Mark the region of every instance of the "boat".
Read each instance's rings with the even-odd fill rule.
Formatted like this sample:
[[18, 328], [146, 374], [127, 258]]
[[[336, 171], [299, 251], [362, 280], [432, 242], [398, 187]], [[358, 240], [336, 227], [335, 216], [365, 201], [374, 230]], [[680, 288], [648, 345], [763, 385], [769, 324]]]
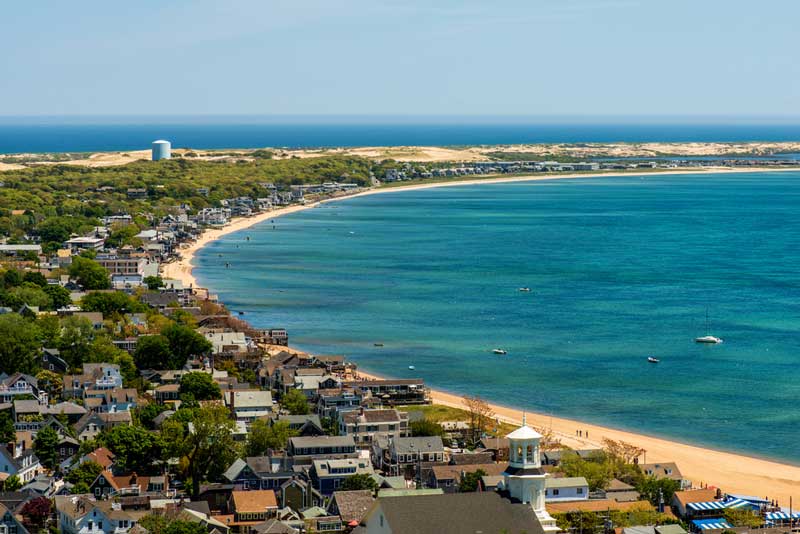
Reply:
[[720, 338], [709, 334], [709, 318], [708, 309], [706, 309], [706, 334], [707, 335], [695, 338], [695, 343], [708, 344], [718, 344], [724, 341]]
[[382, 343], [373, 343], [374, 347], [382, 347], [385, 345]]
[[650, 363], [659, 363], [660, 361], [658, 358], [651, 356], [647, 358], [647, 361]]
[[238, 313], [241, 317], [241, 315], [245, 315], [245, 312], [243, 311], [239, 311]]
[[497, 348], [495, 349], [494, 349], [491, 351], [495, 354], [502, 355], [506, 355], [507, 353], [507, 351], [503, 349]]
[[413, 365], [409, 365], [408, 368], [410, 370], [415, 370], [415, 366]]
[[528, 287], [521, 287], [517, 290], [520, 292], [529, 292], [532, 290]]

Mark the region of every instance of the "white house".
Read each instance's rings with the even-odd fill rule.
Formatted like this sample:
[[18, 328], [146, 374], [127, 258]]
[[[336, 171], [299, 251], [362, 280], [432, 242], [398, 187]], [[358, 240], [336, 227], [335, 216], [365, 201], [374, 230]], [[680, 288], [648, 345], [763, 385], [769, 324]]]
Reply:
[[262, 390], [244, 390], [240, 391], [230, 391], [226, 399], [228, 406], [233, 412], [237, 421], [242, 421], [251, 422], [259, 417], [267, 416], [272, 413], [273, 403], [271, 392]]
[[55, 503], [57, 514], [59, 531], [63, 534], [125, 534], [138, 522], [140, 518], [147, 514], [149, 510], [122, 510], [120, 505], [111, 501], [97, 501], [85, 495], [55, 496]]
[[572, 477], [554, 478], [548, 477], [546, 480], [546, 485], [545, 502], [569, 501], [584, 500], [588, 499], [589, 489], [588, 483], [584, 477]]
[[12, 476], [16, 475], [23, 484], [25, 484], [33, 480], [42, 469], [41, 465], [32, 448], [22, 448], [16, 456], [5, 447], [0, 447], [0, 479], [4, 480]]

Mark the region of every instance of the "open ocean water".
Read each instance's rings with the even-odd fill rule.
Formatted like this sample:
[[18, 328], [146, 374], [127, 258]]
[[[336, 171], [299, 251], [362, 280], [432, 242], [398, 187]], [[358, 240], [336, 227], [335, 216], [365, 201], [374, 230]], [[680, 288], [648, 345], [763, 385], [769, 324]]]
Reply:
[[363, 118], [290, 117], [286, 118], [206, 117], [0, 117], [0, 153], [121, 151], [147, 149], [154, 139], [168, 139], [175, 148], [189, 147], [198, 149], [225, 148], [366, 146], [511, 144], [527, 143], [698, 142], [790, 141], [800, 139], [800, 122], [760, 122], [752, 120], [731, 120], [706, 123], [658, 122], [640, 123], [610, 120], [606, 122], [555, 122], [551, 119], [488, 120], [437, 118], [368, 120]]
[[[256, 327], [288, 327], [291, 344], [321, 354], [346, 354], [366, 370], [397, 377], [422, 376], [433, 387], [459, 393], [470, 392], [499, 403], [765, 457], [800, 463], [800, 227], [800, 172], [654, 176], [650, 175], [466, 186], [390, 193], [345, 200], [290, 215], [222, 238], [199, 252], [196, 276]], [[718, 346], [697, 345], [692, 339], [706, 333], [706, 310], [712, 333], [726, 340]], [[505, 357], [490, 353], [495, 346], [509, 350]], [[645, 361], [652, 354], [662, 360], [656, 366]]]

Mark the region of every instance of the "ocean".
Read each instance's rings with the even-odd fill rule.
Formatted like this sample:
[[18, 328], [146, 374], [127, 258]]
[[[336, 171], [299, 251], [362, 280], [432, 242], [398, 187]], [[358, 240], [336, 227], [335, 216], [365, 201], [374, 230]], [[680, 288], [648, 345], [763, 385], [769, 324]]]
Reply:
[[[292, 345], [320, 354], [345, 354], [367, 371], [398, 377], [422, 376], [430, 386], [456, 393], [474, 393], [501, 404], [783, 461], [800, 462], [800, 365], [800, 231], [800, 172], [654, 175], [475, 185], [387, 193], [349, 199], [306, 210], [226, 236], [204, 248], [197, 256], [196, 277], [257, 327], [287, 327]], [[698, 345], [692, 339], [708, 332], [725, 339], [722, 345]], [[509, 351], [504, 357], [491, 353], [494, 347]], [[652, 354], [662, 360], [657, 365], [646, 362]]]
[[0, 154], [55, 152], [121, 151], [148, 149], [153, 139], [168, 139], [175, 148], [191, 147], [196, 149], [282, 147], [287, 148], [415, 145], [420, 146], [539, 143], [696, 142], [792, 141], [800, 139], [800, 122], [755, 122], [751, 120], [708, 122], [665, 122], [637, 123], [610, 120], [606, 122], [553, 122], [549, 120], [489, 120], [438, 118], [367, 120], [355, 118], [332, 119], [328, 118], [251, 119], [235, 118], [94, 118], [0, 117]]

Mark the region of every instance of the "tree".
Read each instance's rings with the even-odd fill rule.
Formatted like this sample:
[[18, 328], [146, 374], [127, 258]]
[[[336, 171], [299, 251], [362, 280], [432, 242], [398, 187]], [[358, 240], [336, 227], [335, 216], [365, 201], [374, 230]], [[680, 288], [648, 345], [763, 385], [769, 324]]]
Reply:
[[40, 287], [26, 282], [22, 286], [14, 287], [9, 291], [9, 295], [14, 302], [21, 302], [30, 306], [35, 306], [44, 309], [50, 309], [52, 306], [52, 300], [44, 290]]
[[149, 429], [153, 429], [154, 425], [153, 421], [159, 414], [167, 410], [169, 408], [162, 404], [150, 403], [143, 406], [137, 407], [135, 412], [141, 425]]
[[134, 353], [134, 360], [138, 369], [165, 369], [170, 368], [172, 356], [168, 339], [161, 335], [152, 335], [148, 336], [142, 336], [138, 338], [136, 349]]
[[563, 453], [560, 465], [561, 469], [567, 477], [584, 477], [587, 481], [591, 491], [603, 489], [607, 486], [612, 477], [608, 464], [600, 458], [595, 461], [586, 461], [573, 451]]
[[3, 485], [3, 490], [7, 492], [17, 491], [22, 487], [22, 483], [20, 479], [17, 475], [12, 475], [6, 479]]
[[34, 323], [28, 321], [18, 314], [14, 313], [0, 314], [0, 365], [0, 371], [10, 374], [17, 372], [33, 374], [35, 372], [41, 347], [38, 329]]
[[5, 272], [3, 278], [4, 285], [6, 288], [18, 286], [23, 283], [23, 277], [19, 270], [14, 269], [10, 269]]
[[45, 390], [50, 398], [54, 399], [60, 397], [63, 389], [63, 380], [61, 375], [49, 370], [41, 370], [36, 376], [39, 388]]
[[252, 423], [246, 446], [246, 452], [247, 456], [261, 456], [266, 454], [270, 450], [282, 450], [286, 448], [289, 438], [293, 437], [297, 435], [297, 431], [292, 429], [287, 421], [278, 421], [271, 425], [267, 422], [259, 419]]
[[444, 436], [445, 432], [441, 425], [434, 421], [427, 419], [423, 419], [416, 421], [414, 421], [410, 424], [411, 436]]
[[103, 470], [103, 467], [98, 463], [91, 461], [86, 461], [71, 469], [65, 478], [69, 482], [76, 485], [82, 483], [88, 486], [94, 482]]
[[191, 394], [196, 401], [219, 399], [221, 398], [221, 393], [219, 385], [213, 381], [211, 374], [201, 372], [192, 372], [184, 375], [181, 380], [179, 392], [182, 397], [185, 394]]
[[233, 439], [234, 423], [230, 418], [228, 409], [223, 406], [215, 404], [198, 409], [193, 420], [193, 431], [187, 433], [184, 446], [188, 474], [191, 479], [191, 493], [194, 498], [199, 494], [200, 484], [209, 477], [221, 475], [229, 466], [236, 457], [236, 447]]
[[69, 274], [77, 280], [79, 284], [88, 290], [93, 290], [106, 289], [110, 288], [110, 281], [109, 272], [98, 263], [91, 259], [78, 256], [74, 256], [69, 269]]
[[154, 434], [139, 426], [127, 425], [119, 425], [100, 435], [101, 440], [106, 447], [112, 451], [115, 456], [115, 464], [125, 471], [135, 471], [139, 473], [147, 472], [154, 460], [160, 457], [161, 451], [161, 443]]
[[137, 300], [120, 291], [113, 292], [91, 292], [84, 296], [81, 302], [83, 311], [100, 312], [105, 316], [128, 313], [138, 312], [142, 312], [146, 310], [146, 306]]
[[24, 523], [26, 527], [34, 526], [37, 527], [42, 527], [49, 516], [51, 512], [52, 506], [50, 499], [43, 496], [28, 501], [21, 509], [21, 514], [24, 519]]
[[34, 284], [40, 287], [44, 288], [48, 287], [48, 283], [46, 278], [40, 272], [36, 271], [29, 271], [24, 274], [23, 278], [23, 282]]
[[172, 368], [178, 368], [184, 365], [190, 357], [201, 355], [210, 352], [213, 346], [205, 337], [189, 327], [177, 324], [173, 324], [163, 329], [161, 334], [168, 339], [170, 349], [173, 355], [172, 364]]
[[43, 290], [49, 297], [52, 301], [53, 307], [55, 309], [66, 307], [72, 303], [70, 291], [59, 285], [48, 285], [43, 288]]
[[58, 447], [60, 439], [56, 431], [51, 426], [45, 426], [38, 431], [32, 447], [43, 466], [51, 469], [55, 468], [58, 462]]
[[658, 478], [654, 476], [643, 477], [636, 488], [644, 499], [646, 499], [656, 506], [659, 504], [660, 495], [663, 496], [664, 503], [670, 503], [675, 492], [681, 489], [679, 482], [668, 478]]
[[11, 410], [0, 411], [0, 444], [8, 444], [6, 443], [16, 442], [16, 438], [14, 422], [11, 416]]
[[750, 509], [745, 507], [746, 508], [726, 508], [724, 511], [724, 516], [728, 523], [735, 527], [741, 527], [756, 528], [762, 526], [764, 521], [761, 517], [757, 515]]
[[81, 482], [74, 484], [70, 491], [71, 494], [78, 495], [90, 493], [90, 486], [84, 482]]
[[494, 416], [494, 412], [486, 401], [476, 396], [464, 396], [461, 402], [465, 405], [469, 418], [469, 425], [472, 443], [477, 443], [483, 436], [491, 421]]
[[84, 317], [68, 316], [61, 321], [62, 328], [58, 346], [62, 358], [73, 368], [80, 368], [85, 358], [89, 351], [95, 332], [91, 322]]
[[352, 475], [344, 479], [340, 487], [340, 491], [365, 490], [369, 490], [373, 492], [378, 491], [378, 484], [372, 476], [366, 473]]
[[291, 415], [306, 415], [311, 411], [306, 397], [300, 390], [294, 389], [290, 389], [283, 397], [281, 400], [281, 404], [284, 409], [288, 410]]
[[151, 534], [207, 534], [207, 530], [201, 524], [179, 519], [172, 519], [160, 514], [148, 514], [140, 519], [139, 525], [146, 529]]
[[149, 290], [153, 291], [157, 290], [164, 285], [163, 280], [160, 276], [146, 276], [143, 281], [147, 286]]
[[478, 469], [477, 471], [464, 473], [459, 484], [459, 492], [476, 492], [480, 487], [481, 481], [481, 477], [488, 475], [484, 470]]

